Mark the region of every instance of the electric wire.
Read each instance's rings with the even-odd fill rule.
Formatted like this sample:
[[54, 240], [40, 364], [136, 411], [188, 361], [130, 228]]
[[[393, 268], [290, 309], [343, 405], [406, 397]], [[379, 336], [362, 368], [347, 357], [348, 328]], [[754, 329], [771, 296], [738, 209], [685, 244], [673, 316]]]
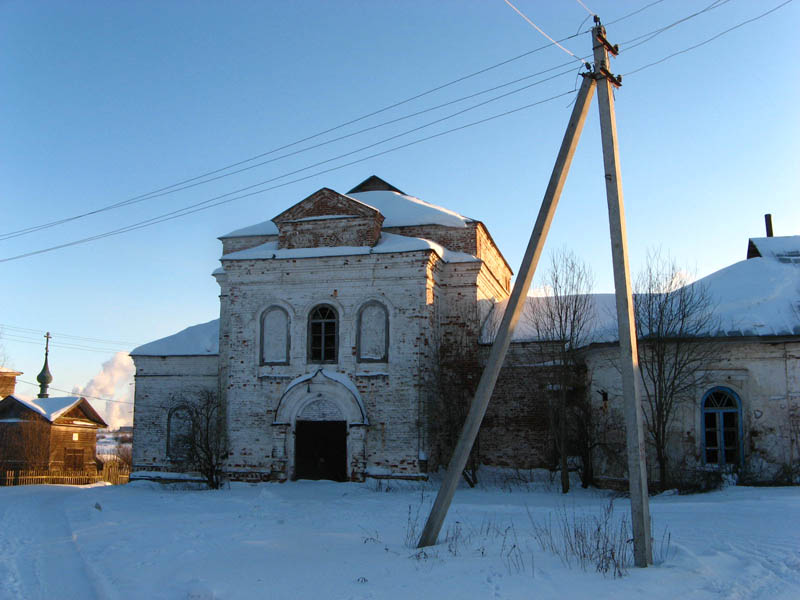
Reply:
[[553, 97], [455, 128], [355, 160], [339, 166], [321, 171], [271, 187], [230, 198], [234, 195], [346, 157], [452, 118], [501, 98], [567, 74], [572, 73], [574, 69], [570, 69], [545, 79], [501, 95], [431, 122], [349, 152], [271, 178], [227, 193], [218, 195], [200, 202], [131, 224], [117, 229], [43, 249], [0, 259], [0, 263], [19, 259], [96, 240], [145, 227], [232, 201], [248, 197], [281, 187], [362, 162], [366, 160], [469, 127], [531, 107], [574, 92], [574, 89]]
[[[107, 398], [83, 394], [61, 389], [48, 385], [48, 389], [50, 389], [68, 394], [71, 396], [76, 396], [84, 398], [114, 403], [134, 405], [134, 402]], [[15, 381], [36, 387], [39, 387], [39, 384], [19, 379]]]
[[581, 0], [576, 0], [579, 5], [585, 9], [590, 16], [596, 16], [596, 13], [595, 13], [587, 7], [585, 3]]
[[[349, 166], [435, 138], [534, 106], [574, 92], [573, 90], [551, 98], [515, 109], [484, 119], [455, 128], [355, 160], [339, 166], [327, 169], [264, 189], [222, 200], [222, 199], [298, 172], [360, 151], [364, 148], [296, 171], [225, 194], [130, 225], [93, 236], [38, 250], [0, 259], [0, 263], [19, 259], [131, 231], [190, 214], [229, 202], [265, 192]], [[733, 30], [763, 17], [794, 0], [787, 1], [768, 11], [724, 31], [709, 39], [627, 73], [628, 76], [704, 45]], [[716, 2], [703, 10], [708, 10], [720, 2]], [[389, 139], [393, 139], [405, 134], [399, 134]], [[372, 147], [381, 142], [366, 147]]]
[[582, 64], [589, 65], [585, 61], [577, 56], [572, 52], [546, 33], [509, 0], [502, 0], [521, 17], [554, 45]]
[[696, 17], [727, 4], [730, 0], [716, 0], [701, 10], [684, 17], [665, 26], [623, 42], [624, 49], [620, 52], [628, 51], [650, 41], [665, 32], [680, 24], [684, 23]]
[[263, 193], [344, 168], [418, 144], [522, 111], [557, 99], [575, 93], [577, 89], [572, 89], [550, 97], [516, 108], [422, 138], [333, 167], [263, 189], [250, 192], [231, 198], [227, 198], [214, 203], [189, 209], [189, 207], [168, 213], [128, 226], [86, 238], [6, 258], [0, 259], [0, 262], [6, 262], [44, 253], [135, 230], [191, 214], [234, 201]]
[[[544, 45], [439, 85], [397, 102], [316, 133], [256, 155], [178, 182], [96, 209], [68, 217], [0, 234], [0, 241], [35, 232], [138, 202], [167, 195], [187, 188], [182, 186], [226, 171], [322, 136], [439, 91], [549, 48], [551, 44]], [[609, 24], [621, 22], [665, 0], [657, 0], [647, 5], [609, 22]], [[564, 42], [590, 31], [590, 29], [557, 40], [557, 42]], [[215, 178], [207, 181], [219, 179]]]
[[[479, 91], [447, 102], [393, 119], [341, 136], [245, 167], [163, 192], [128, 202], [126, 206], [192, 188], [250, 170], [339, 141], [370, 131], [430, 112], [489, 93], [572, 64], [572, 61], [556, 65], [529, 75], [488, 88]], [[368, 148], [431, 125], [427, 124], [422, 126], [372, 144], [329, 160], [334, 160]], [[490, 99], [486, 103], [514, 94], [551, 79], [547, 78], [500, 96]], [[22, 232], [0, 236], [0, 240], [15, 238], [33, 232]], [[483, 105], [483, 103], [443, 118], [448, 119]], [[294, 171], [276, 178], [261, 182], [255, 185], [266, 183], [285, 176], [290, 176], [298, 171]], [[557, 77], [567, 73], [572, 73], [572, 68], [553, 77]], [[312, 168], [323, 163], [317, 163], [303, 169]], [[236, 193], [242, 189], [230, 193]], [[433, 124], [441, 121], [436, 120]]]
[[[126, 345], [135, 346], [139, 344], [137, 343], [122, 340], [98, 338], [79, 336], [56, 332], [51, 332], [52, 338], [66, 338], [92, 342], [97, 342], [115, 345]], [[34, 333], [39, 334], [44, 338], [45, 331], [40, 329], [21, 327], [0, 323], [0, 334], [5, 330], [11, 330], [29, 333]]]
[[[251, 157], [182, 181], [96, 209], [68, 217], [0, 234], [0, 241], [37, 232], [41, 230], [146, 200], [171, 194], [193, 186], [180, 187], [204, 178], [213, 176], [226, 171], [322, 136], [418, 99], [515, 61], [550, 47], [550, 43], [534, 49], [456, 79], [377, 110], [317, 133]], [[354, 134], [312, 146], [303, 151], [309, 150], [346, 137], [352, 137]], [[476, 96], [474, 94], [450, 102], [453, 103]], [[575, 38], [579, 33], [559, 40], [564, 41]], [[217, 180], [228, 175], [210, 178], [206, 182]], [[541, 72], [546, 72], [564, 65], [558, 65]], [[486, 93], [496, 88], [489, 88], [482, 93]], [[295, 152], [281, 158], [299, 153]], [[366, 128], [365, 132], [374, 128]], [[243, 169], [232, 174], [247, 170]], [[393, 120], [385, 124], [397, 121]], [[275, 161], [267, 161], [262, 164]]]
[[[54, 342], [50, 344], [50, 348], [88, 351], [91, 352], [101, 353], [106, 355], [111, 354], [115, 354], [119, 352], [125, 352], [127, 355], [127, 350], [122, 350], [118, 348], [112, 348], [104, 349], [97, 347], [91, 347], [74, 344], [56, 343]], [[16, 343], [22, 343], [41, 346], [41, 341], [19, 336], [15, 336], [6, 334], [3, 339]]]
[[668, 55], [658, 60], [635, 69], [622, 76], [627, 77], [662, 63], [676, 56], [689, 52], [707, 44], [733, 31], [762, 18], [793, 2], [795, 0], [787, 0], [774, 7], [756, 16], [741, 22], [701, 42]]

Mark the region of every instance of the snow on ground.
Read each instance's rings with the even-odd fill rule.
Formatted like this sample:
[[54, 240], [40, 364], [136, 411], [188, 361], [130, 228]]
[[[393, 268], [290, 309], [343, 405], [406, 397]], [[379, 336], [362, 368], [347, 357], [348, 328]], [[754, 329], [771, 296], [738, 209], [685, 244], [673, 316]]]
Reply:
[[[669, 551], [661, 564], [647, 569], [631, 569], [622, 579], [565, 566], [558, 558], [541, 550], [533, 535], [530, 516], [541, 525], [554, 513], [599, 515], [612, 497], [611, 492], [575, 489], [564, 497], [547, 483], [521, 484], [500, 480], [498, 485], [459, 489], [445, 527], [451, 539], [421, 553], [405, 544], [412, 523], [420, 531], [437, 488], [435, 483], [400, 482], [363, 484], [304, 481], [286, 483], [234, 484], [221, 491], [186, 491], [146, 482], [110, 487], [32, 486], [0, 488], [0, 598], [147, 599], [221, 598], [326, 599], [490, 598], [695, 599], [800, 599], [800, 488], [730, 488], [703, 495], [662, 495], [651, 499], [657, 553], [666, 527], [670, 535]], [[614, 501], [619, 517], [630, 509], [625, 499]]]

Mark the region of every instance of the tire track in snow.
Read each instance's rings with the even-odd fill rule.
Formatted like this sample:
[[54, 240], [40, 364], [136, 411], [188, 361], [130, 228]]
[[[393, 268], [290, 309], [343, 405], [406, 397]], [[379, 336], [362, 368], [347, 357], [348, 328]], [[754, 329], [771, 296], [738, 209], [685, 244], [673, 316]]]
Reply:
[[[15, 538], [10, 543], [8, 559], [16, 576], [14, 594], [7, 597], [31, 599], [72, 598], [84, 600], [107, 599], [108, 594], [98, 594], [96, 577], [92, 577], [75, 541], [75, 536], [65, 515], [64, 502], [82, 491], [78, 489], [65, 489], [61, 486], [48, 487], [31, 485], [32, 490], [42, 501], [34, 503], [25, 502], [25, 492], [19, 493], [20, 501], [12, 503], [5, 511], [4, 524], [9, 523], [7, 531]], [[46, 543], [34, 540], [49, 540]]]

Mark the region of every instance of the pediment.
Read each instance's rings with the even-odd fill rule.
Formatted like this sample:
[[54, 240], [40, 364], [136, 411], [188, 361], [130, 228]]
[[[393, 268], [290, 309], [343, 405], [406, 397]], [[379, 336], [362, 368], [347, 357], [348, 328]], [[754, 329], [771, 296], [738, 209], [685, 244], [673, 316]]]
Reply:
[[277, 224], [314, 218], [321, 219], [325, 217], [338, 218], [348, 217], [361, 218], [371, 218], [383, 220], [381, 213], [376, 209], [328, 188], [322, 188], [278, 215], [271, 220]]

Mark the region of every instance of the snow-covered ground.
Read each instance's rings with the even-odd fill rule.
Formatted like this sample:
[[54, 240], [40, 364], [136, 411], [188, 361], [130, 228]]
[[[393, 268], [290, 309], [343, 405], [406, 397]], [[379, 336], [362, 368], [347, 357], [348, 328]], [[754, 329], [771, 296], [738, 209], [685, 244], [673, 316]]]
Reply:
[[[564, 497], [546, 483], [518, 484], [500, 478], [479, 489], [459, 489], [438, 546], [420, 552], [408, 546], [407, 539], [419, 534], [438, 483], [386, 483], [348, 484], [306, 481], [249, 485], [240, 483], [219, 491], [190, 491], [164, 488], [149, 481], [114, 487], [35, 486], [0, 488], [0, 598], [110, 598], [221, 598], [328, 599], [490, 598], [695, 599], [800, 599], [800, 488], [730, 488], [704, 495], [662, 495], [651, 499], [656, 551], [662, 562], [649, 569], [630, 569], [622, 579], [565, 565], [559, 558], [541, 549], [531, 523], [558, 525], [562, 514], [570, 520], [601, 515], [613, 494], [606, 491], [576, 489]], [[615, 500], [615, 519], [625, 515], [630, 507], [624, 498]]]

